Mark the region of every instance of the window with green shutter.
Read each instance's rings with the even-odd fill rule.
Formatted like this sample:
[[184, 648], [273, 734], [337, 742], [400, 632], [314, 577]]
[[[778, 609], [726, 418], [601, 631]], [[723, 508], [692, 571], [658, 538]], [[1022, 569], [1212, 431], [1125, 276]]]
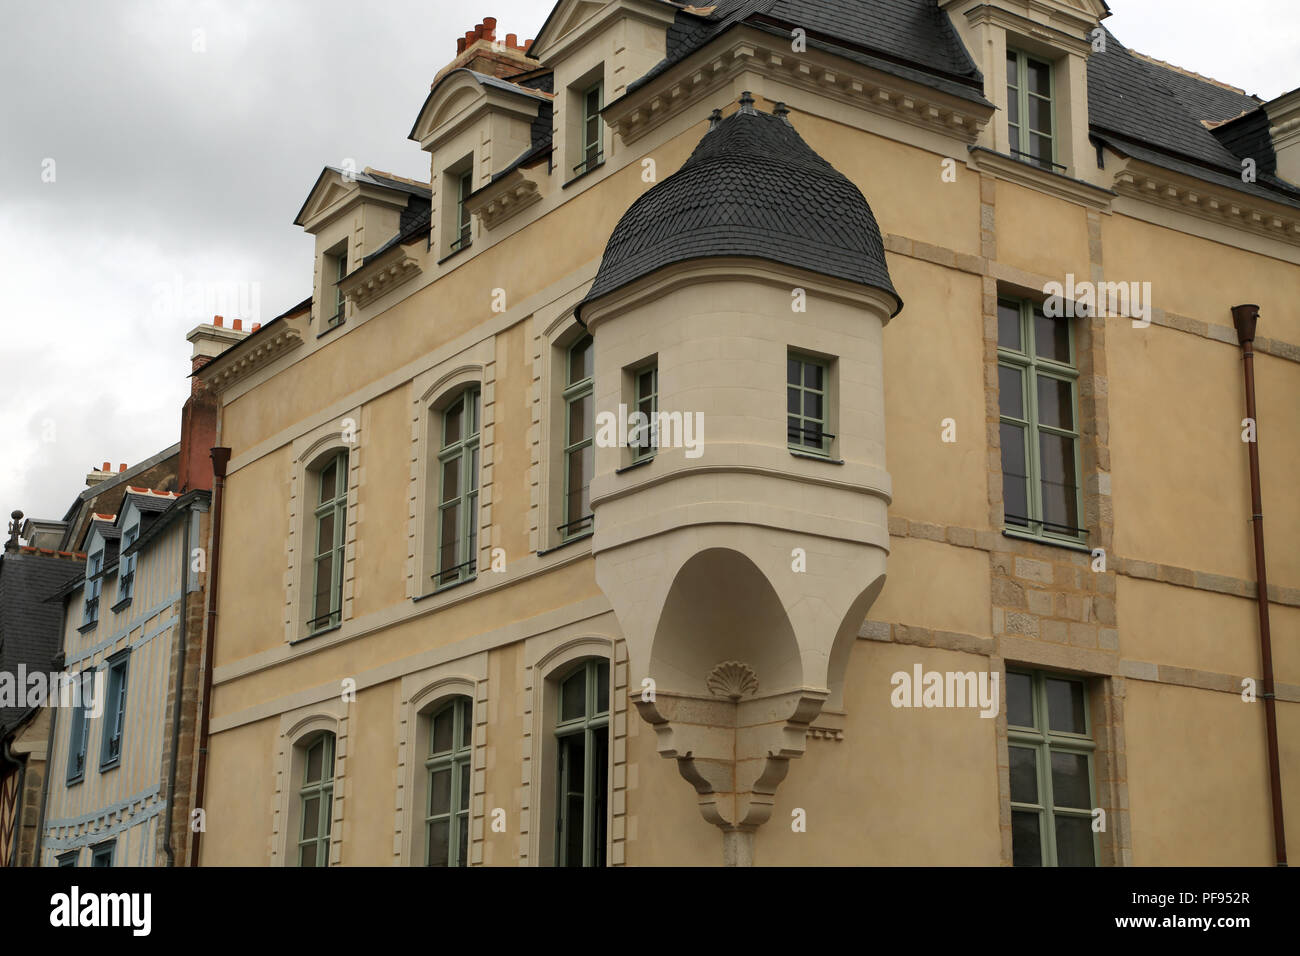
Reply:
[[559, 683], [557, 723], [555, 729], [557, 748], [558, 813], [556, 831], [556, 861], [559, 866], [606, 866], [609, 747], [609, 661], [588, 659]]
[[1003, 299], [998, 302], [998, 363], [1001, 447], [1005, 528], [1013, 534], [1083, 544], [1080, 439], [1078, 408], [1078, 375], [1073, 324], [1067, 319], [1052, 319], [1032, 302]]
[[1013, 858], [1015, 866], [1096, 866], [1099, 856], [1099, 838], [1092, 828], [1095, 788], [1093, 777], [1094, 742], [1092, 738], [1087, 687], [1085, 680], [1047, 672], [1008, 670], [1006, 682]]
[[472, 702], [468, 697], [458, 696], [435, 711], [429, 718], [430, 751], [425, 761], [428, 794], [426, 812], [426, 865], [438, 867], [467, 866], [470, 817], [472, 730]]

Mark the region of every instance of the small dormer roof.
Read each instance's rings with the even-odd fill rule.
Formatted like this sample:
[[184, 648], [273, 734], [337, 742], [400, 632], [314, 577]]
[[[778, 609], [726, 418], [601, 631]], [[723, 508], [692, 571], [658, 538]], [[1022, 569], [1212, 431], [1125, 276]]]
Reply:
[[[450, 71], [433, 84], [408, 135], [409, 140], [423, 142], [444, 121], [439, 109], [456, 98], [456, 90], [476, 86], [486, 92], [506, 93], [530, 101], [547, 104], [552, 103], [553, 95], [542, 89], [513, 82], [466, 68], [458, 68]], [[443, 109], [448, 116], [454, 112]], [[466, 96], [467, 102], [473, 99]]]
[[[323, 210], [352, 191], [356, 186], [383, 189], [402, 196], [418, 196], [429, 200], [433, 192], [428, 184], [384, 174], [370, 168], [360, 171], [326, 165], [321, 172], [294, 220], [294, 224], [305, 227], [309, 218], [308, 209], [316, 212]], [[404, 204], [407, 199], [395, 197], [394, 204]]]

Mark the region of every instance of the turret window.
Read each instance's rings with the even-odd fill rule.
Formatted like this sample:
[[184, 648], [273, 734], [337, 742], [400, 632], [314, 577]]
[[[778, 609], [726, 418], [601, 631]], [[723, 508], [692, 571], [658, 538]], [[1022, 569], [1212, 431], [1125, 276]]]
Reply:
[[788, 355], [787, 368], [787, 402], [788, 446], [792, 452], [829, 456], [833, 435], [828, 431], [829, 395], [829, 365], [824, 361], [791, 351]]

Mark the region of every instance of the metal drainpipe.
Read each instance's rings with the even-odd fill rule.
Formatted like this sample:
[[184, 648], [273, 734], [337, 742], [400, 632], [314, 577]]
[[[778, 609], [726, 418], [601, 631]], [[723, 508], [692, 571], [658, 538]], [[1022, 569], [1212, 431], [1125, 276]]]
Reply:
[[[211, 551], [208, 557], [207, 586], [208, 590], [207, 629], [203, 658], [202, 696], [200, 703], [197, 766], [193, 808], [203, 808], [208, 750], [210, 699], [213, 676], [213, 655], [217, 622], [216, 594], [218, 582], [224, 488], [226, 469], [231, 453], [229, 447], [213, 447], [210, 452], [213, 465], [213, 492], [211, 508]], [[188, 865], [197, 868], [203, 831], [195, 831]]]
[[165, 823], [164, 848], [168, 867], [175, 867], [175, 853], [172, 841], [179, 745], [179, 740], [186, 657], [187, 625], [189, 597], [188, 585], [189, 581], [190, 541], [191, 522], [194, 511], [189, 512], [184, 519], [181, 561], [181, 578], [182, 594], [178, 636], [179, 646], [174, 709], [172, 723], [171, 752], [169, 757], [167, 818]]
[[[1247, 443], [1250, 466], [1255, 563], [1257, 575], [1257, 596], [1263, 685], [1270, 784], [1277, 867], [1287, 866], [1278, 742], [1265, 552], [1263, 533], [1262, 499], [1257, 441]], [[1253, 344], [1259, 313], [1258, 305], [1248, 304], [1233, 307], [1231, 311], [1242, 352], [1246, 399], [1246, 415], [1255, 425], [1258, 440], [1258, 422], [1256, 411]]]

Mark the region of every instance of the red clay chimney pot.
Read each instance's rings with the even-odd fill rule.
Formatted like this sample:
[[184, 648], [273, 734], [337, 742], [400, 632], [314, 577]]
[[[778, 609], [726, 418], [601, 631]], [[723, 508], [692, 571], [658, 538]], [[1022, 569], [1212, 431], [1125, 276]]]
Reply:
[[121, 463], [119, 466], [119, 473], [126, 471], [128, 467], [126, 463]]
[[463, 53], [466, 47], [466, 42], [464, 37], [459, 37], [457, 41], [457, 54]]
[[242, 331], [242, 319], [237, 318], [233, 320], [233, 329], [236, 331]]
[[224, 326], [224, 317], [220, 315], [215, 315], [213, 322], [214, 326], [219, 328]]
[[517, 48], [518, 44], [518, 36], [514, 33], [508, 33], [506, 37], [507, 45], [511, 48]]
[[258, 331], [262, 325], [259, 323], [254, 323], [251, 328], [251, 331], [254, 332]]
[[111, 471], [111, 462], [105, 461], [102, 466], [101, 471], [106, 472]]

